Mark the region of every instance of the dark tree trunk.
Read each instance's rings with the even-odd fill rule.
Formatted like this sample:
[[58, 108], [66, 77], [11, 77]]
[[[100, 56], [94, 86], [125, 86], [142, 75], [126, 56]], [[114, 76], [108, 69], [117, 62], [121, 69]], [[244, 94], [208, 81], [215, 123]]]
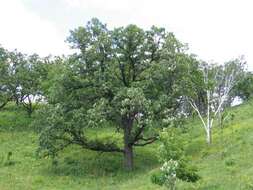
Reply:
[[124, 165], [126, 169], [130, 171], [133, 170], [133, 146], [131, 142], [131, 133], [133, 122], [131, 119], [128, 118], [123, 120], [124, 137]]
[[27, 109], [28, 116], [31, 117], [33, 111], [31, 106], [29, 104], [29, 107]]
[[28, 110], [28, 114], [30, 118], [31, 117], [33, 110], [32, 105], [32, 103], [29, 98]]
[[28, 103], [23, 102], [25, 103], [23, 103], [24, 107], [26, 107], [28, 115], [29, 115], [30, 118], [31, 116], [33, 111], [32, 102], [28, 94], [27, 100], [28, 98]]
[[132, 145], [128, 146], [129, 145], [125, 145], [124, 150], [124, 165], [126, 169], [130, 171], [133, 170], [133, 149]]
[[16, 106], [19, 106], [19, 98], [17, 97], [15, 97], [15, 100]]

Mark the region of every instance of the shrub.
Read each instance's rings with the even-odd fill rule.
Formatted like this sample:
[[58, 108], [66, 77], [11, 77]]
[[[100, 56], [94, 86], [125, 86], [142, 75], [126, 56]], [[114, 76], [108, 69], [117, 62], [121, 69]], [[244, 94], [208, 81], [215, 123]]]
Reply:
[[165, 179], [164, 182], [164, 184], [168, 189], [173, 190], [175, 189], [177, 177], [178, 162], [171, 159], [171, 160], [168, 161], [164, 163], [162, 167], [161, 166], [161, 170]]
[[159, 149], [159, 160], [163, 165], [160, 170], [152, 175], [151, 178], [152, 183], [165, 186], [169, 189], [174, 190], [175, 188], [177, 178], [178, 179], [188, 182], [195, 182], [201, 178], [197, 173], [197, 169], [189, 163], [189, 159], [185, 156], [184, 142], [180, 134], [180, 129], [172, 127], [171, 128], [165, 129], [160, 133], [160, 137], [161, 145]]

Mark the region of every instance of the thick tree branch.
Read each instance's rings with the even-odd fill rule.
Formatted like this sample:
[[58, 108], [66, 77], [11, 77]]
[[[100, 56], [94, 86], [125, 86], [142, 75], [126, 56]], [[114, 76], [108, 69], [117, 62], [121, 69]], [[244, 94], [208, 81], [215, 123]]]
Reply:
[[134, 134], [134, 137], [132, 141], [131, 144], [134, 145], [134, 143], [138, 141], [140, 138], [142, 133], [145, 128], [145, 125], [142, 125], [139, 129], [138, 127], [138, 131], [137, 129], [135, 136]]
[[136, 143], [132, 145], [136, 146], [144, 146], [150, 144], [151, 144], [157, 140], [158, 140], [158, 136], [153, 136], [155, 137], [145, 138], [140, 138], [140, 140], [146, 141], [142, 143]]

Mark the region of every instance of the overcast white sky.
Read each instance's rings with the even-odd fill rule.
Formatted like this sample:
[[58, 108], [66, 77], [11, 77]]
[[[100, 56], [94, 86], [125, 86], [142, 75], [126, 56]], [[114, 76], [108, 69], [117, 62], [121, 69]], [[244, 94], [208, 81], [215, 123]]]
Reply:
[[69, 30], [84, 24], [93, 17], [97, 17], [103, 22], [107, 23], [110, 28], [125, 25], [132, 23], [145, 28], [155, 25], [165, 27], [168, 31], [172, 31], [181, 41], [189, 44], [190, 52], [198, 55], [201, 59], [222, 62], [235, 58], [241, 55], [245, 55], [250, 70], [253, 70], [253, 0], [0, 0], [0, 44], [4, 47], [11, 50], [16, 48], [20, 51], [27, 53], [37, 53], [43, 56], [50, 54], [54, 55], [69, 54], [70, 50], [67, 43], [64, 42], [69, 33]]

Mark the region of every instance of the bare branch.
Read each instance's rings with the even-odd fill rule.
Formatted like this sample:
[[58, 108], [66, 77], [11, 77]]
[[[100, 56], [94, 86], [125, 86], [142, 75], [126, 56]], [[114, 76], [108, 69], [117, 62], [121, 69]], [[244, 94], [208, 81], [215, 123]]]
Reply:
[[206, 129], [206, 123], [205, 123], [203, 118], [198, 108], [194, 102], [195, 101], [190, 100], [187, 98], [189, 103], [192, 107], [197, 113], [203, 124], [205, 129]]

